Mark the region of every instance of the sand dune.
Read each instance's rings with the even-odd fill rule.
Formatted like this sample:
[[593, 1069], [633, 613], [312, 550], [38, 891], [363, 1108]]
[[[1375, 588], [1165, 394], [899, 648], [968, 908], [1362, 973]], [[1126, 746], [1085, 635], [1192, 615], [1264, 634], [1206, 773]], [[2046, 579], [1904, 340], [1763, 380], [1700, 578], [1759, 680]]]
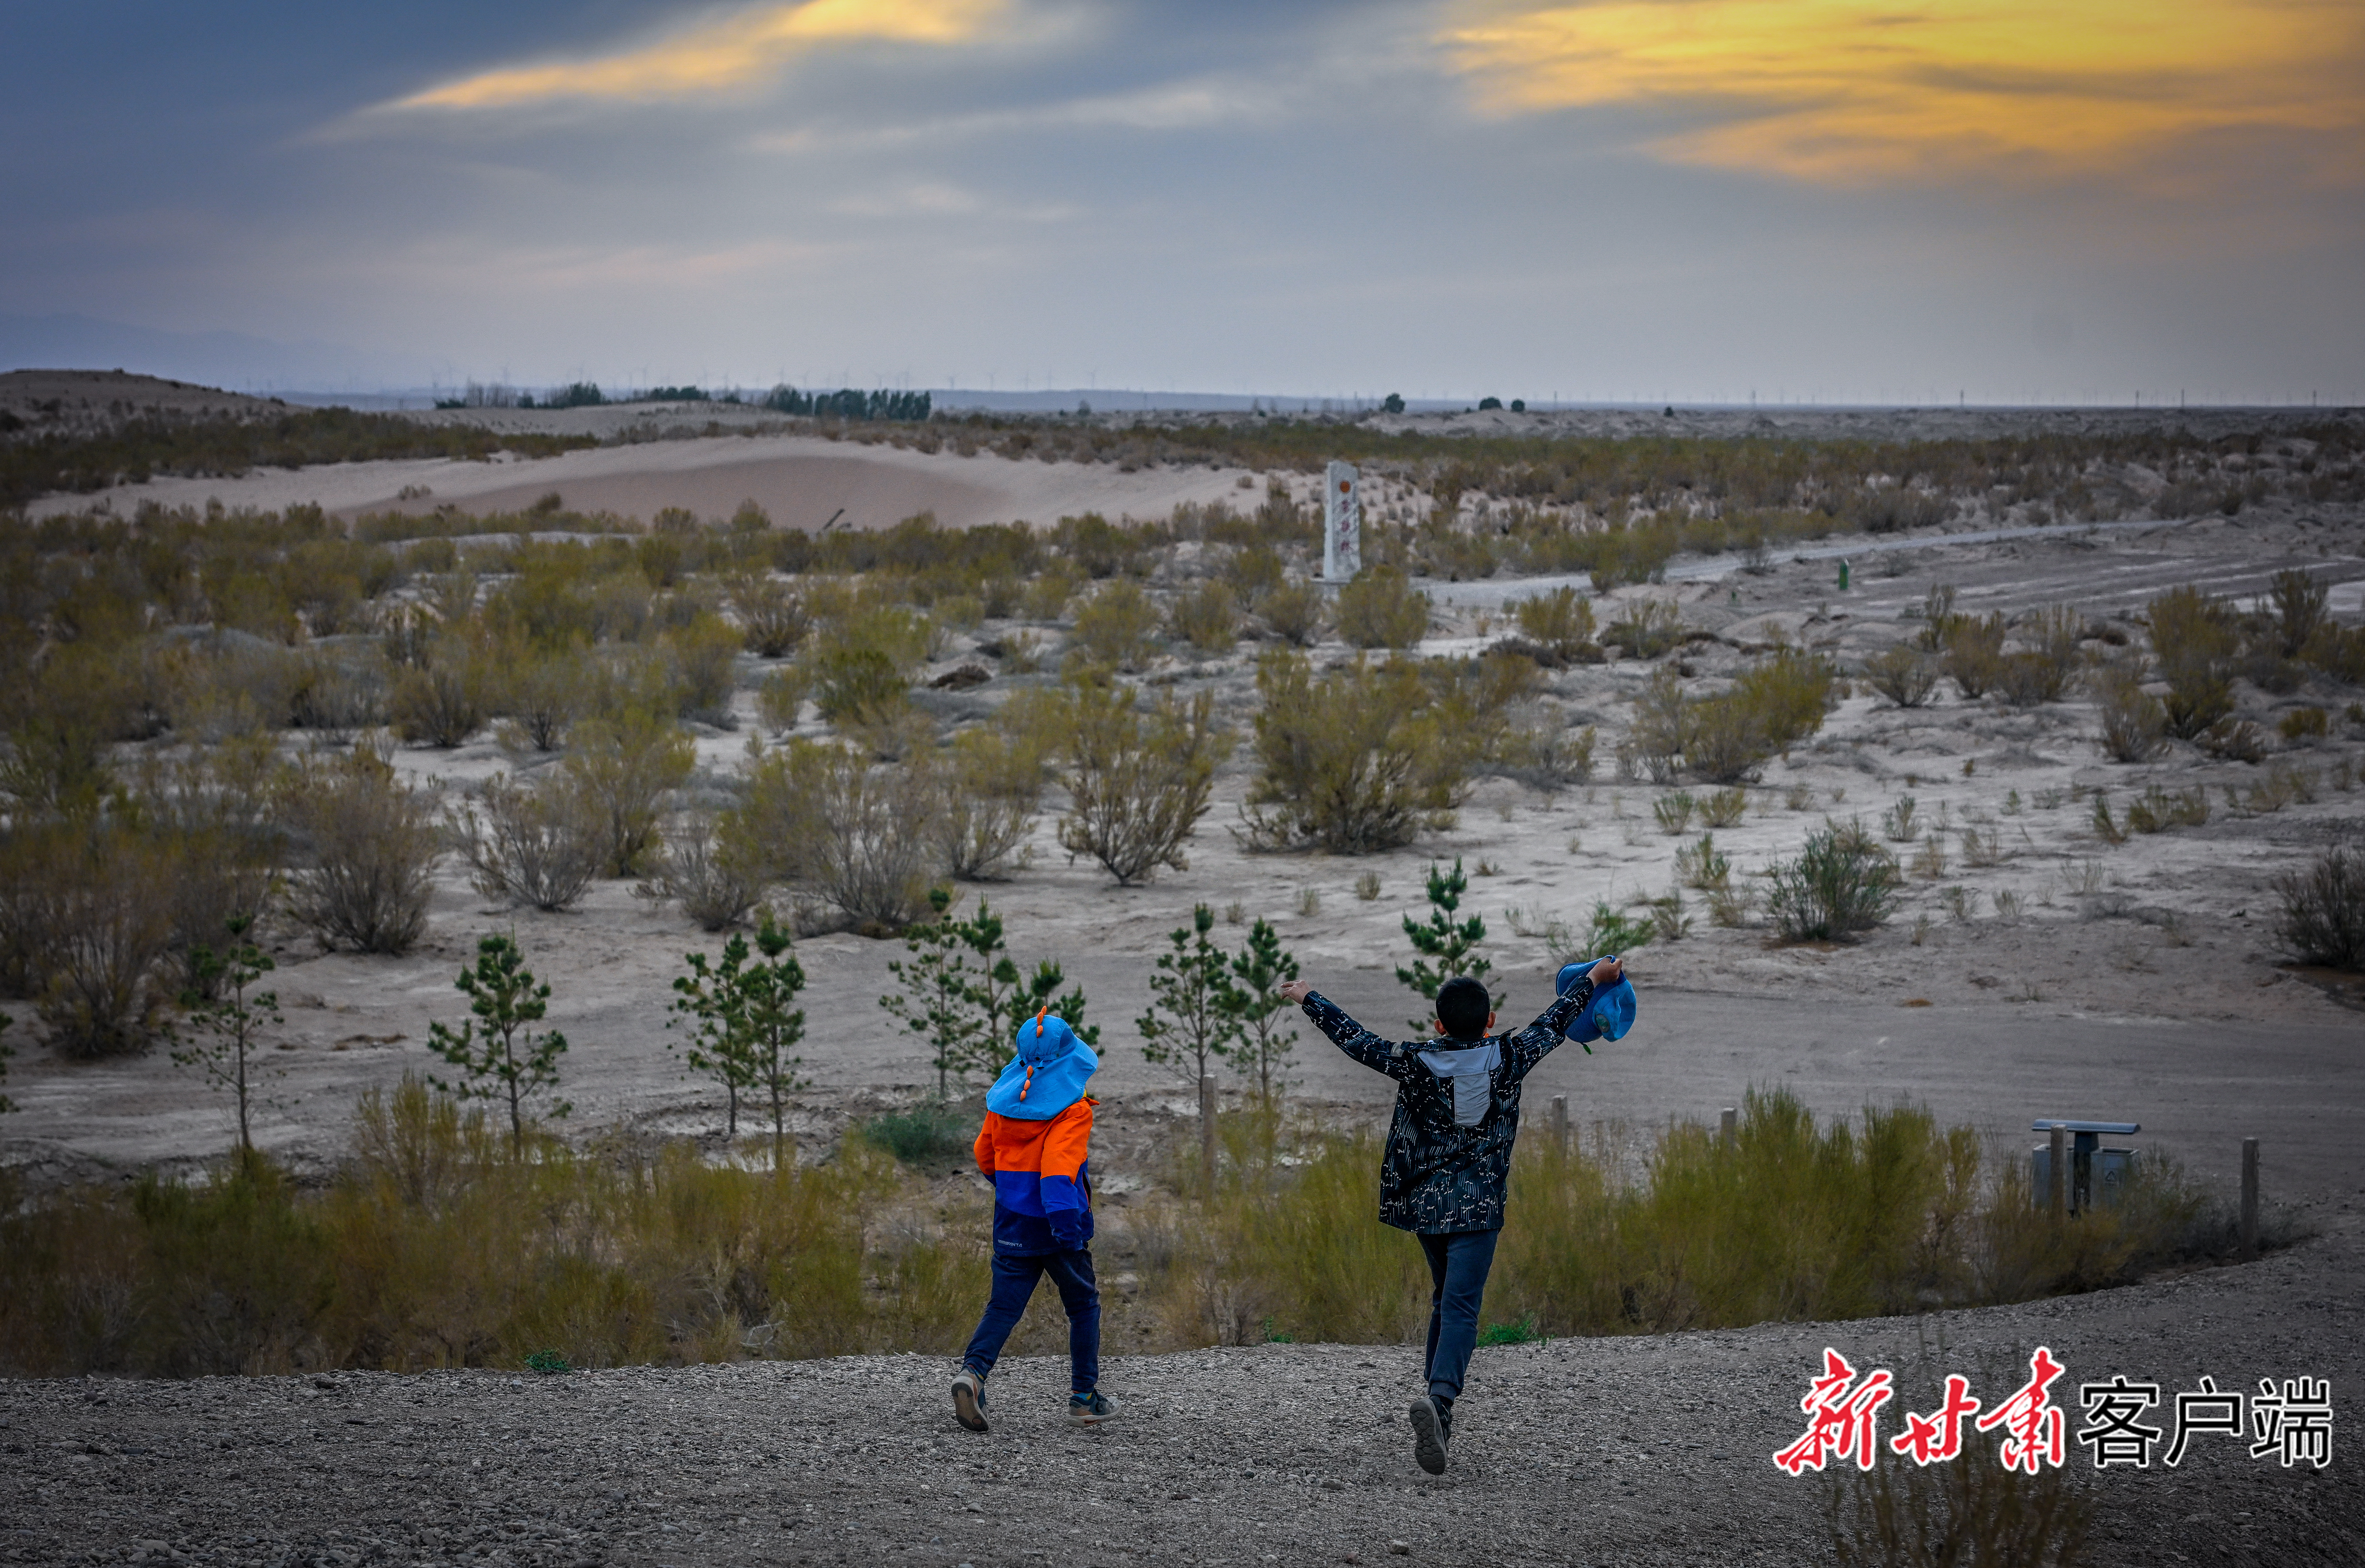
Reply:
[[1160, 466], [1126, 473], [1115, 465], [1015, 461], [985, 453], [970, 457], [805, 436], [763, 435], [657, 441], [578, 451], [546, 459], [388, 461], [261, 471], [236, 477], [164, 478], [85, 496], [53, 496], [33, 505], [34, 515], [79, 510], [102, 502], [125, 514], [142, 503], [277, 510], [314, 502], [340, 516], [396, 510], [421, 511], [449, 503], [473, 513], [521, 509], [555, 489], [570, 508], [647, 519], [665, 507], [685, 507], [707, 518], [723, 517], [752, 498], [780, 526], [815, 531], [836, 516], [840, 527], [879, 528], [926, 510], [952, 528], [1024, 520], [1043, 524], [1092, 510], [1113, 517], [1163, 517], [1180, 503], [1242, 496], [1239, 469]]

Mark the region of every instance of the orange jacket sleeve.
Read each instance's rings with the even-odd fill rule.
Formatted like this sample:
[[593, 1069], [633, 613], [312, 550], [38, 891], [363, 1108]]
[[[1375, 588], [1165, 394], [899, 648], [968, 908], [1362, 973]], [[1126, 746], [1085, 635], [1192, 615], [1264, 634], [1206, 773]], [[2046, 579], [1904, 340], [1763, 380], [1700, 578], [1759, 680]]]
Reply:
[[995, 1115], [988, 1112], [973, 1146], [973, 1156], [981, 1172], [990, 1177], [995, 1174], [996, 1168], [992, 1157], [994, 1145], [993, 1133]]
[[1089, 1144], [1093, 1120], [1093, 1105], [1089, 1100], [1080, 1100], [1052, 1119], [1043, 1137], [1039, 1174], [1045, 1178], [1060, 1177], [1074, 1181], [1089, 1157]]

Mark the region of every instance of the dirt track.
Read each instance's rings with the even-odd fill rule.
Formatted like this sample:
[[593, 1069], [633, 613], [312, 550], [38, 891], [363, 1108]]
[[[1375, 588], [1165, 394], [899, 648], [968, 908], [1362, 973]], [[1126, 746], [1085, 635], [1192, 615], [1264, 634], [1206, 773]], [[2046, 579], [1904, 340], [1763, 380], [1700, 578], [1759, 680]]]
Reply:
[[[1433, 1481], [1413, 1467], [1402, 1406], [1416, 1388], [1417, 1348], [1279, 1345], [1111, 1361], [1103, 1382], [1126, 1406], [1121, 1422], [1090, 1434], [1063, 1428], [1064, 1362], [1006, 1361], [994, 1380], [996, 1430], [981, 1438], [955, 1427], [944, 1396], [950, 1361], [915, 1356], [511, 1377], [489, 1373], [0, 1383], [0, 1559], [34, 1562], [628, 1564], [888, 1563], [999, 1565], [1394, 1562], [1508, 1564], [1794, 1563], [1829, 1561], [1818, 1478], [1789, 1479], [1769, 1461], [1803, 1428], [1796, 1407], [1826, 1345], [1898, 1377], [1884, 1440], [1956, 1369], [1992, 1404], [2014, 1387], [2040, 1342], [2068, 1368], [2054, 1394], [2068, 1413], [2069, 1476], [2098, 1495], [2090, 1562], [2354, 1562], [2365, 1559], [2365, 1484], [2349, 1445], [2365, 1356], [2359, 1215], [2352, 1200], [2315, 1210], [2322, 1237], [2257, 1264], [2015, 1307], [1893, 1319], [1481, 1350], [1459, 1412], [1452, 1470]], [[2172, 1390], [2306, 1376], [2330, 1379], [2335, 1414], [2331, 1467], [2285, 1470], [2220, 1436], [2198, 1435], [2180, 1468], [2094, 1472], [2084, 1456], [2074, 1383], [2121, 1373]], [[1963, 1463], [1992, 1463], [1993, 1439], [1967, 1432]]]

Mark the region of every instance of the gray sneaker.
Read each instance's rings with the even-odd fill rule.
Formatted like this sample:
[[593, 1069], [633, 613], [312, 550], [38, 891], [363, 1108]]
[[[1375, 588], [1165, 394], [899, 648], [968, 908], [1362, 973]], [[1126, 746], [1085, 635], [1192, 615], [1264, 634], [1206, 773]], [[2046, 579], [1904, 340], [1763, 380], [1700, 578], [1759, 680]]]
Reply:
[[1096, 1389], [1086, 1394], [1071, 1394], [1066, 1417], [1069, 1425], [1087, 1428], [1096, 1426], [1118, 1416], [1119, 1406]]
[[1443, 1473], [1447, 1467], [1449, 1434], [1445, 1417], [1438, 1404], [1428, 1395], [1414, 1399], [1409, 1407], [1408, 1415], [1415, 1437], [1415, 1459], [1421, 1468], [1431, 1475]]
[[984, 1432], [989, 1431], [985, 1379], [971, 1369], [964, 1368], [952, 1382], [951, 1391], [956, 1417], [960, 1425], [972, 1431]]

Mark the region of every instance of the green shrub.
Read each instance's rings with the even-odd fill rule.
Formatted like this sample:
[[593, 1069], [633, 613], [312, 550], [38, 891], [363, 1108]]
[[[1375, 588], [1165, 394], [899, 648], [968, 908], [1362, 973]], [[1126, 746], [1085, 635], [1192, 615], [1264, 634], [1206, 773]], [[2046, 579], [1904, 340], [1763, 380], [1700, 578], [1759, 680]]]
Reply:
[[1136, 669], [1150, 655], [1159, 622], [1157, 609], [1137, 583], [1121, 577], [1103, 585], [1075, 615], [1074, 628], [1077, 643], [1100, 663], [1122, 669]]
[[784, 664], [766, 673], [757, 689], [757, 710], [759, 722], [776, 735], [784, 735], [794, 728], [811, 688], [811, 671], [801, 664]]
[[1312, 844], [1333, 853], [1365, 854], [1399, 846], [1460, 803], [1477, 761], [1448, 743], [1431, 711], [1434, 690], [1413, 664], [1395, 659], [1376, 666], [1362, 658], [1316, 678], [1305, 654], [1280, 650], [1261, 659], [1256, 681], [1262, 701], [1253, 722], [1258, 774], [1246, 801], [1247, 837], [1257, 847], [1278, 848]]
[[2168, 711], [2158, 699], [2145, 691], [2131, 672], [2118, 671], [2105, 675], [2099, 690], [2102, 746], [2106, 756], [2120, 763], [2141, 763], [2155, 759], [2166, 747]]
[[664, 833], [650, 857], [649, 877], [633, 890], [636, 896], [674, 902], [701, 930], [713, 933], [742, 924], [762, 894], [763, 879], [761, 861], [740, 837], [724, 837], [712, 816], [693, 812]]
[[1674, 601], [1653, 598], [1634, 601], [1623, 617], [1610, 623], [1601, 637], [1604, 644], [1620, 647], [1634, 658], [1656, 658], [1678, 645], [1685, 634], [1680, 610]]
[[1232, 734], [1214, 722], [1211, 691], [1185, 700], [1167, 694], [1145, 713], [1132, 689], [1116, 682], [1099, 687], [1088, 682], [1070, 687], [1065, 701], [1059, 775], [1070, 794], [1070, 811], [1059, 825], [1059, 842], [1072, 855], [1090, 855], [1124, 886], [1148, 879], [1159, 867], [1187, 869], [1184, 847], [1207, 807], [1216, 767], [1231, 749]]
[[925, 913], [930, 886], [943, 871], [936, 779], [929, 767], [907, 765], [874, 766], [858, 749], [833, 745], [804, 751], [818, 764], [812, 771], [811, 815], [816, 831], [813, 841], [802, 848], [803, 868], [820, 893], [867, 935], [888, 935], [901, 930]]
[[1307, 578], [1292, 577], [1266, 590], [1256, 602], [1256, 612], [1275, 636], [1295, 646], [1309, 646], [1318, 641], [1326, 622], [1326, 606], [1321, 588]]
[[703, 613], [686, 625], [669, 631], [663, 639], [668, 678], [675, 695], [676, 711], [681, 717], [695, 717], [711, 723], [729, 725], [731, 702], [736, 684], [736, 659], [744, 642], [742, 633], [719, 616]]
[[1902, 875], [1896, 859], [1853, 819], [1846, 825], [1831, 824], [1810, 835], [1799, 857], [1773, 867], [1768, 909], [1782, 937], [1790, 941], [1842, 939], [1881, 924], [1893, 907]]
[[1417, 645], [1427, 632], [1431, 607], [1427, 595], [1412, 588], [1402, 573], [1390, 566], [1367, 567], [1338, 590], [1337, 614], [1339, 633], [1351, 646], [1365, 649], [1407, 649]]
[[1168, 620], [1170, 633], [1201, 653], [1220, 654], [1230, 652], [1239, 640], [1239, 617], [1233, 589], [1216, 579], [1208, 579], [1177, 596], [1170, 610]]
[[642, 707], [602, 718], [583, 720], [574, 726], [567, 753], [559, 766], [573, 809], [584, 814], [596, 849], [600, 874], [613, 878], [633, 877], [656, 838], [664, 797], [688, 779], [696, 763], [695, 744], [670, 718]]
[[2288, 711], [2278, 722], [2277, 729], [2286, 741], [2296, 743], [2310, 739], [2321, 739], [2328, 734], [2328, 713], [2324, 708], [2303, 706]]
[[939, 1099], [922, 1100], [905, 1111], [880, 1113], [858, 1124], [861, 1138], [907, 1165], [936, 1166], [960, 1160], [969, 1154], [975, 1135], [970, 1120], [958, 1107]]
[[1983, 617], [1962, 614], [1950, 614], [1944, 622], [1943, 672], [1955, 681], [1962, 699], [1975, 701], [1997, 683], [2003, 666], [2004, 616], [1998, 612]]
[[1572, 588], [1564, 587], [1547, 593], [1516, 599], [1508, 607], [1522, 635], [1549, 650], [1564, 662], [1577, 658], [1593, 641], [1596, 630], [1593, 605]]
[[1026, 845], [1040, 814], [1040, 799], [1047, 774], [1044, 748], [1032, 736], [1011, 725], [969, 729], [955, 736], [947, 762], [947, 775], [941, 820], [944, 857], [948, 873], [963, 880], [999, 879], [1024, 866], [1030, 852]]

